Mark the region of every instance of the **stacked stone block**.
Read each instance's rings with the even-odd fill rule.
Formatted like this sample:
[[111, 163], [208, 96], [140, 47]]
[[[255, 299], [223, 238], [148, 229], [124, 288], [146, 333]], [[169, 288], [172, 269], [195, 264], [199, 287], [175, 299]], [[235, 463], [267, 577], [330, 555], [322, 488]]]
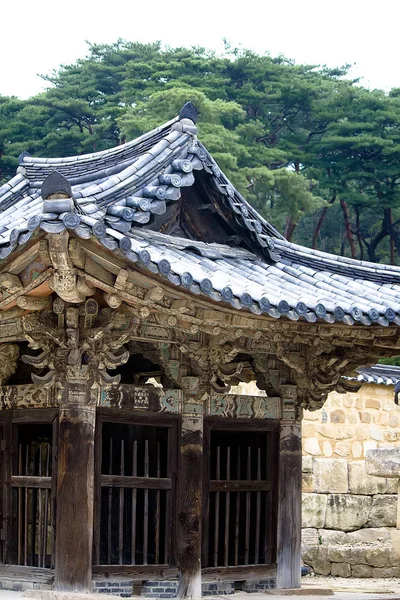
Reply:
[[356, 394], [341, 395], [332, 393], [323, 408], [313, 413], [305, 411], [303, 426], [303, 561], [314, 569], [317, 574], [345, 577], [400, 577], [400, 562], [396, 525], [397, 499], [397, 480], [368, 476], [365, 470], [365, 453], [372, 448], [391, 448], [400, 446], [400, 408], [393, 403], [393, 386], [366, 385]]
[[133, 595], [133, 581], [124, 579], [118, 580], [107, 580], [102, 581], [93, 581], [93, 592], [98, 593], [104, 593], [118, 596], [123, 597], [129, 597]]
[[[123, 579], [108, 580], [96, 581], [93, 584], [93, 591], [99, 593], [103, 593], [125, 597], [129, 597], [133, 595], [151, 598], [167, 599], [176, 598], [178, 594], [178, 581], [151, 581], [139, 582]], [[202, 596], [217, 596], [235, 594], [235, 586], [234, 582], [217, 582], [213, 583], [202, 583]], [[275, 587], [275, 579], [266, 580], [251, 582], [248, 592], [257, 592]], [[240, 586], [244, 589], [245, 582]]]

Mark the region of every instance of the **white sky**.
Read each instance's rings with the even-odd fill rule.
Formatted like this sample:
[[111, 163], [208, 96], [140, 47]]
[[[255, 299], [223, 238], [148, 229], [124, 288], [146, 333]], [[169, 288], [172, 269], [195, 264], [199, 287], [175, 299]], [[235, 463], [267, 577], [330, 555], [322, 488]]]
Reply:
[[362, 85], [387, 89], [400, 86], [399, 52], [400, 0], [259, 0], [203, 0], [180, 2], [175, 0], [66, 0], [59, 2], [44, 0], [2, 0], [0, 12], [1, 33], [0, 76], [0, 95], [14, 95], [26, 98], [43, 90], [43, 84], [37, 73], [47, 74], [62, 63], [68, 64], [87, 54], [86, 41], [112, 43], [120, 37], [131, 41], [148, 42], [159, 40], [171, 46], [184, 46], [199, 45], [221, 51], [224, 37], [232, 43], [262, 53], [267, 51], [273, 56], [282, 53], [298, 62], [336, 66], [346, 63], [357, 63], [351, 72], [354, 76], [363, 77]]

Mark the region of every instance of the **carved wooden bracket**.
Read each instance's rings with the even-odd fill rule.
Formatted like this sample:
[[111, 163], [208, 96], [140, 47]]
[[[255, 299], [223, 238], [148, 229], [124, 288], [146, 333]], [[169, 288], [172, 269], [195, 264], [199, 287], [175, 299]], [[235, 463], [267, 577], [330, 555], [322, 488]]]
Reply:
[[77, 270], [74, 266], [70, 253], [69, 242], [69, 233], [65, 231], [59, 234], [55, 234], [48, 236], [49, 254], [51, 262], [55, 270], [53, 275], [49, 279], [49, 286], [62, 300], [72, 303], [80, 303], [84, 301], [87, 296], [91, 296], [94, 292], [94, 287], [87, 282], [82, 278], [78, 276]]
[[0, 344], [0, 385], [4, 385], [7, 381], [16, 371], [17, 367], [17, 363], [19, 356], [19, 349], [18, 345], [14, 344]]
[[358, 347], [344, 347], [336, 346], [330, 343], [316, 344], [312, 347], [298, 344], [296, 349], [293, 344], [278, 343], [276, 347], [276, 355], [283, 363], [290, 367], [293, 379], [298, 387], [298, 397], [300, 406], [312, 410], [319, 409], [325, 401], [328, 393], [334, 390], [339, 392], [358, 391], [363, 382], [344, 380], [343, 377], [354, 374], [355, 369], [362, 364], [375, 364], [382, 355], [382, 350], [376, 347], [372, 347], [368, 350]]
[[65, 306], [63, 301], [59, 298], [54, 301], [52, 312], [46, 311], [24, 317], [24, 332], [31, 348], [44, 350], [39, 356], [24, 355], [22, 359], [26, 363], [40, 369], [46, 368], [50, 370], [44, 375], [31, 374], [34, 383], [49, 386], [56, 383], [62, 386], [69, 384], [77, 386], [83, 384], [90, 388], [94, 385], [114, 385], [120, 383], [120, 375], [113, 376], [108, 373], [108, 369], [113, 369], [129, 360], [129, 352], [124, 346], [132, 334], [130, 326], [131, 318], [127, 315], [116, 314], [108, 309], [100, 310], [95, 299], [90, 299], [80, 306]]

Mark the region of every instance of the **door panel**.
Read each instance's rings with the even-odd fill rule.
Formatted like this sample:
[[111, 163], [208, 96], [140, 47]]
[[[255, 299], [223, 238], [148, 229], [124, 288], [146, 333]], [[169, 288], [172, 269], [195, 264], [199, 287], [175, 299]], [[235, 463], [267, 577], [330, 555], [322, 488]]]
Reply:
[[53, 519], [52, 508], [52, 449], [53, 445], [52, 424], [26, 424], [14, 426], [15, 458], [13, 462], [11, 483], [12, 489], [12, 515], [13, 529], [12, 534], [13, 564], [48, 568], [52, 567], [52, 523]]
[[[24, 421], [24, 411], [9, 411], [7, 415], [0, 417], [0, 448], [1, 454], [0, 479], [0, 564], [5, 564], [49, 568], [54, 567], [54, 541], [53, 478], [54, 440], [52, 423], [36, 423]], [[13, 423], [14, 414], [17, 422]]]
[[276, 466], [276, 446], [277, 440], [275, 431], [258, 430], [246, 430], [246, 425], [235, 431], [235, 424], [231, 424], [232, 430], [227, 430], [226, 421], [222, 430], [218, 428], [218, 423], [209, 429], [205, 437], [206, 443], [205, 454], [205, 495], [203, 543], [203, 567], [224, 567], [254, 565], [268, 565], [275, 563], [276, 543], [276, 495], [277, 489]]
[[104, 420], [98, 423], [101, 441], [95, 445], [101, 449], [101, 457], [96, 455], [96, 460], [101, 462], [99, 477], [100, 490], [98, 496], [100, 507], [96, 510], [97, 518], [95, 537], [98, 536], [98, 549], [96, 559], [100, 564], [115, 565], [160, 565], [172, 564], [172, 509], [174, 498], [175, 467], [172, 458], [174, 456], [175, 428], [171, 426], [153, 425], [135, 422], [108, 422]]

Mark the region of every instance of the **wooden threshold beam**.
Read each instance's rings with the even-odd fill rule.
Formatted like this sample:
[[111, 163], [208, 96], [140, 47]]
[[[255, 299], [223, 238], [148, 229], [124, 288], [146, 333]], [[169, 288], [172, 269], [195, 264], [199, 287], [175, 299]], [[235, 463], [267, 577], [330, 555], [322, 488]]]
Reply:
[[229, 581], [242, 581], [263, 579], [270, 578], [275, 578], [277, 573], [277, 568], [275, 564], [271, 565], [251, 565], [227, 567], [215, 567], [202, 569], [202, 582]]

